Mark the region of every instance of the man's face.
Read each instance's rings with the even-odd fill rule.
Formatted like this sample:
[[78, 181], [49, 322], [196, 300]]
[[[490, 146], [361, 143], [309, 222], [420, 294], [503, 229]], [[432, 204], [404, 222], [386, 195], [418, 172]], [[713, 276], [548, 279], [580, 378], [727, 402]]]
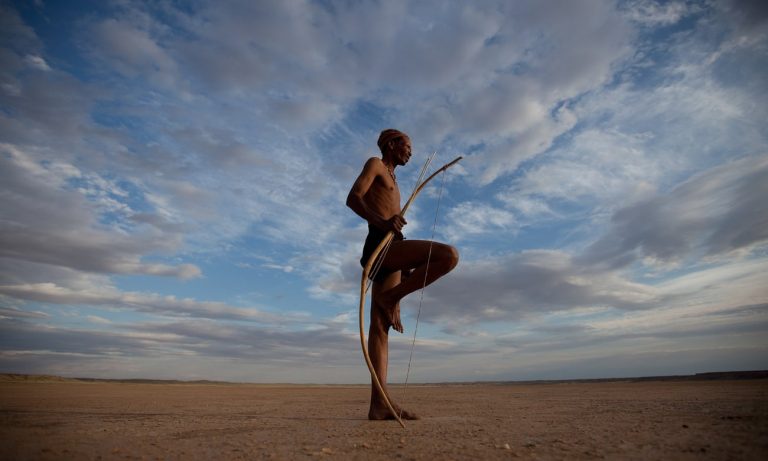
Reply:
[[405, 165], [409, 160], [411, 156], [411, 140], [406, 136], [393, 141], [392, 156], [394, 160], [397, 165]]

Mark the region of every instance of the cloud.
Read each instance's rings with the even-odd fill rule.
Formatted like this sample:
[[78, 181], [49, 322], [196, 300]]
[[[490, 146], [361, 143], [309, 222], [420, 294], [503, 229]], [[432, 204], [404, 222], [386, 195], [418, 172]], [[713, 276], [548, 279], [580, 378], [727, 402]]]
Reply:
[[[8, 69], [3, 74], [3, 87], [5, 91], [0, 92], [0, 103], [8, 109], [0, 114], [0, 139], [5, 143], [12, 143], [16, 145], [57, 145], [63, 148], [71, 148], [75, 145], [82, 146], [82, 134], [91, 134], [94, 142], [103, 135], [89, 130], [90, 124], [88, 110], [93, 102], [94, 92], [71, 76], [54, 70], [43, 72], [26, 72], [24, 68], [30, 64], [29, 55], [15, 54], [6, 50], [4, 60], [9, 61]], [[38, 70], [45, 61], [31, 60], [37, 63]], [[68, 116], [62, 117], [62, 112]]]
[[[459, 244], [463, 260], [456, 271], [427, 290], [423, 317], [428, 324], [425, 348], [430, 377], [450, 377], [462, 360], [486, 376], [505, 374], [512, 350], [518, 369], [546, 373], [540, 366], [658, 357], [669, 351], [689, 359], [719, 340], [739, 351], [754, 351], [766, 294], [757, 275], [763, 269], [766, 120], [764, 8], [754, 3], [631, 2], [486, 2], [454, 6], [439, 2], [199, 2], [188, 6], [122, 1], [62, 22], [58, 47], [5, 6], [0, 29], [0, 142], [0, 289], [5, 331], [17, 329], [2, 360], [16, 367], [73, 371], [79, 364], [98, 374], [110, 369], [245, 375], [246, 363], [274, 378], [300, 376], [280, 368], [280, 356], [300, 364], [332, 362], [344, 370], [327, 379], [368, 379], [347, 369], [351, 306], [356, 304], [364, 224], [344, 206], [344, 196], [366, 158], [376, 154], [375, 139], [381, 128], [395, 126], [411, 133], [416, 154], [436, 150], [445, 156], [465, 155], [461, 173], [445, 190], [446, 238]], [[425, 192], [409, 217], [409, 236], [416, 236], [431, 224]], [[83, 311], [77, 328], [57, 314], [62, 306]], [[417, 168], [398, 169], [400, 184], [410, 184]], [[122, 324], [116, 310], [142, 319], [142, 323]], [[154, 279], [167, 276], [196, 280], [192, 285]], [[204, 357], [232, 357], [233, 365]], [[89, 338], [79, 351], [74, 341], [80, 336]], [[612, 326], [627, 334], [624, 339], [610, 333]], [[393, 341], [394, 358], [404, 343]]]
[[6, 308], [2, 307], [0, 310], [0, 319], [15, 318], [46, 318], [50, 316], [42, 312], [36, 312], [29, 311], [13, 308]]
[[718, 258], [765, 243], [768, 239], [768, 205], [764, 199], [768, 194], [768, 156], [744, 159], [713, 168], [697, 175], [673, 189], [669, 194], [660, 194], [621, 209], [613, 215], [609, 231], [588, 247], [580, 258], [580, 262], [614, 268], [623, 267], [644, 257], [666, 263], [677, 263], [686, 258]]
[[765, 37], [766, 31], [764, 27], [768, 21], [768, 8], [763, 2], [746, 0], [726, 0], [716, 5], [719, 13], [725, 13], [725, 17], [732, 23], [735, 28], [752, 34], [757, 34]]
[[466, 325], [479, 322], [518, 321], [530, 313], [566, 310], [582, 307], [609, 306], [621, 309], [635, 309], [646, 308], [659, 300], [660, 294], [654, 287], [630, 281], [617, 273], [607, 272], [595, 272], [575, 264], [571, 256], [565, 252], [548, 250], [531, 250], [481, 261], [463, 262], [450, 276], [450, 281], [440, 281], [428, 289], [422, 316], [429, 321], [450, 324], [458, 322]]
[[[459, 142], [465, 149], [483, 143], [476, 156], [482, 156], [482, 162], [477, 163], [474, 172], [481, 184], [487, 184], [514, 171], [521, 163], [546, 151], [557, 137], [569, 131], [577, 121], [568, 107], [569, 101], [601, 86], [611, 77], [611, 65], [627, 57], [631, 30], [614, 11], [599, 2], [591, 2], [575, 6], [559, 4], [555, 9], [542, 2], [523, 7], [519, 5], [496, 6], [502, 11], [495, 31], [482, 37], [484, 44], [471, 59], [464, 61], [463, 73], [470, 78], [458, 78], [444, 85], [450, 97], [440, 94], [428, 100], [427, 110], [416, 112], [415, 123], [421, 130]], [[406, 100], [397, 107], [404, 108], [410, 103]]]
[[176, 62], [160, 42], [161, 36], [168, 33], [168, 29], [157, 23], [154, 19], [137, 9], [130, 8], [117, 18], [104, 19], [87, 27], [88, 39], [84, 41], [93, 55], [108, 63], [110, 68], [129, 78], [143, 78], [160, 87], [171, 88], [180, 83]]
[[[200, 276], [200, 269], [190, 264], [175, 266], [165, 264], [140, 262], [143, 255], [155, 251], [167, 251], [180, 244], [178, 236], [153, 234], [149, 231], [129, 236], [117, 229], [110, 229], [98, 222], [99, 216], [93, 213], [94, 206], [82, 193], [69, 187], [70, 181], [83, 178], [80, 170], [64, 162], [38, 161], [35, 156], [5, 143], [0, 148], [0, 160], [4, 193], [0, 197], [0, 206], [7, 218], [0, 223], [1, 261], [16, 260], [54, 265], [92, 272], [163, 275], [187, 278]], [[109, 211], [121, 211], [121, 206]]]
[[38, 283], [18, 285], [1, 285], [0, 291], [3, 295], [19, 299], [47, 303], [69, 305], [103, 306], [167, 316], [195, 317], [200, 318], [250, 321], [267, 323], [271, 322], [294, 321], [303, 317], [299, 315], [275, 315], [253, 307], [243, 308], [234, 307], [222, 302], [200, 301], [188, 298], [180, 299], [174, 296], [140, 292], [124, 292], [111, 288], [105, 289], [93, 288], [89, 290], [77, 290], [50, 283]]
[[[303, 151], [305, 147], [272, 140], [274, 136], [311, 127], [331, 127], [362, 100], [371, 100], [383, 110], [398, 107], [414, 93], [430, 88], [416, 117], [429, 117], [445, 94], [452, 94], [447, 107], [454, 128], [463, 127], [464, 136], [471, 142], [490, 135], [484, 173], [487, 182], [543, 149], [575, 122], [560, 100], [577, 95], [606, 79], [609, 64], [622, 55], [627, 29], [618, 15], [597, 1], [570, 11], [579, 17], [591, 18], [586, 27], [573, 28], [545, 7], [507, 11], [505, 5], [449, 9], [424, 6], [362, 4], [345, 9], [313, 4], [250, 4], [246, 2], [215, 6], [198, 5], [193, 11], [165, 10], [168, 23], [160, 22], [152, 9], [126, 3], [110, 12], [113, 17], [93, 20], [88, 27], [95, 35], [79, 37], [90, 52], [104, 59], [103, 72], [131, 78], [147, 78], [158, 93], [139, 93], [130, 80], [118, 83], [123, 94], [101, 93], [100, 113], [136, 117], [150, 141], [147, 145], [120, 127], [98, 127], [121, 133], [124, 152], [111, 159], [115, 174], [139, 177], [146, 197], [172, 223], [186, 222], [186, 243], [195, 243], [198, 248], [210, 247], [217, 238], [237, 238], [257, 224], [269, 239], [325, 243], [336, 230], [328, 218], [319, 227], [305, 224], [323, 218], [313, 202], [296, 214], [266, 212], [279, 207], [300, 205], [310, 196], [324, 203], [333, 198], [339, 184], [317, 175], [319, 160]], [[215, 174], [205, 167], [242, 166], [250, 159], [262, 171], [257, 182], [245, 180], [238, 172]], [[570, 65], [568, 81], [555, 80], [556, 69], [546, 67], [571, 56], [575, 50], [591, 50]], [[410, 10], [409, 20], [399, 25], [399, 34], [379, 19], [400, 16]], [[246, 125], [262, 127], [259, 136], [242, 136]], [[398, 81], [403, 94], [377, 90]], [[247, 219], [224, 205], [238, 200]], [[241, 127], [239, 121], [225, 129], [219, 120], [249, 120]], [[229, 105], [227, 114], [217, 112], [215, 101]], [[521, 32], [520, 23], [545, 34]], [[138, 156], [130, 153], [148, 149], [152, 155]], [[144, 174], [150, 171], [163, 171], [163, 178]], [[303, 187], [296, 187], [295, 177], [304, 177]], [[263, 149], [248, 148], [256, 142], [264, 143]], [[166, 241], [178, 244], [178, 232]], [[276, 123], [281, 127], [273, 133], [267, 128]], [[172, 99], [177, 88], [182, 100]], [[442, 43], [437, 52], [431, 43]], [[120, 271], [135, 270], [129, 264]], [[172, 110], [173, 118], [161, 115]], [[170, 227], [159, 228], [167, 235]], [[506, 155], [512, 149], [521, 154]]]
[[566, 146], [555, 149], [551, 152], [549, 161], [531, 167], [496, 196], [508, 206], [524, 213], [528, 207], [555, 213], [565, 208], [582, 205], [593, 209], [609, 207], [648, 192], [663, 174], [662, 166], [644, 148], [647, 136], [627, 134], [603, 130], [584, 130], [574, 135]]
[[446, 216], [447, 222], [444, 231], [450, 241], [479, 236], [489, 233], [502, 232], [506, 233], [514, 229], [516, 222], [514, 215], [506, 210], [493, 208], [492, 206], [483, 203], [463, 202], [450, 209]]
[[[113, 57], [117, 71], [149, 69], [148, 75], [160, 74], [173, 81], [183, 68], [187, 87], [214, 91], [225, 99], [235, 96], [258, 108], [251, 116], [278, 123], [289, 133], [333, 126], [361, 100], [370, 100], [383, 109], [411, 106], [414, 94], [425, 101], [409, 118], [423, 132], [441, 134], [436, 141], [443, 141], [448, 133], [462, 132], [462, 143], [482, 142], [489, 144], [481, 178], [486, 183], [513, 170], [522, 161], [545, 151], [556, 137], [570, 129], [576, 121], [562, 102], [602, 85], [610, 76], [611, 64], [626, 56], [631, 30], [618, 12], [599, 2], [552, 8], [541, 2], [523, 7], [503, 4], [444, 9], [430, 4], [409, 5], [405, 3], [363, 4], [341, 8], [332, 5], [232, 2], [212, 8], [201, 4], [191, 13], [171, 9], [170, 21], [185, 33], [171, 33], [144, 13], [129, 11], [94, 26], [106, 38], [99, 52]], [[406, 10], [408, 19], [387, 24], [386, 18], [400, 18]]]
[[[348, 352], [358, 340], [357, 336], [340, 334], [334, 329], [322, 328], [285, 331], [241, 324], [224, 324], [212, 321], [152, 322], [133, 324], [110, 324], [111, 329], [95, 329], [42, 325], [36, 325], [28, 322], [0, 320], [0, 362], [4, 369], [12, 369], [30, 373], [39, 373], [48, 370], [68, 376], [114, 376], [114, 370], [119, 369], [122, 377], [145, 377], [165, 379], [190, 379], [195, 376], [222, 377], [217, 371], [216, 359], [226, 358], [229, 363], [259, 363], [242, 374], [240, 379], [252, 382], [274, 382], [275, 373], [259, 374], [261, 367], [295, 365], [291, 368], [300, 367], [308, 360], [322, 360], [324, 364], [347, 376], [347, 381], [364, 370]], [[308, 382], [346, 382], [329, 374], [320, 373], [315, 380], [305, 374], [293, 372], [293, 381]], [[166, 362], [170, 357], [174, 366]]]
[[51, 69], [43, 58], [39, 56], [32, 55], [28, 55], [23, 59], [28, 65], [38, 70], [45, 71], [50, 71]]
[[681, 1], [677, 1], [661, 3], [654, 0], [634, 0], [623, 3], [622, 7], [627, 17], [632, 20], [646, 26], [651, 26], [668, 25], [676, 23], [688, 14], [694, 7]]
[[[1, 42], [4, 48], [9, 46], [13, 51], [24, 50], [36, 50], [42, 45], [34, 30], [24, 22], [16, 10], [6, 5], [2, 5], [0, 11], [0, 30], [2, 30], [0, 37]], [[8, 54], [2, 53], [2, 59], [9, 58]], [[8, 69], [2, 66], [2, 69]]]
[[108, 325], [112, 323], [112, 321], [103, 317], [101, 317], [93, 315], [90, 315], [86, 317], [88, 321], [95, 324]]
[[265, 268], [278, 270], [283, 272], [288, 273], [292, 272], [294, 269], [294, 267], [290, 265], [267, 264], [262, 264], [262, 267], [266, 267]]
[[[647, 275], [637, 282], [631, 278], [632, 272], [620, 271], [597, 264], [590, 265], [563, 251], [528, 250], [517, 254], [486, 258], [483, 262], [463, 262], [448, 276], [450, 280], [441, 280], [426, 289], [421, 316], [423, 321], [439, 324], [447, 332], [470, 329], [500, 322], [512, 322], [530, 327], [536, 324], [536, 318], [543, 318], [541, 325], [559, 324], [563, 316], [576, 315], [580, 329], [587, 325], [592, 329], [597, 325], [579, 318], [580, 312], [596, 312], [602, 323], [627, 322], [627, 331], [645, 328], [655, 332], [672, 324], [681, 325], [702, 316], [731, 312], [739, 306], [758, 305], [768, 300], [768, 292], [760, 281], [768, 263], [763, 257], [748, 261], [730, 261], [705, 268], [692, 268], [683, 273], [667, 272]], [[413, 295], [402, 303], [405, 309], [413, 308]]]

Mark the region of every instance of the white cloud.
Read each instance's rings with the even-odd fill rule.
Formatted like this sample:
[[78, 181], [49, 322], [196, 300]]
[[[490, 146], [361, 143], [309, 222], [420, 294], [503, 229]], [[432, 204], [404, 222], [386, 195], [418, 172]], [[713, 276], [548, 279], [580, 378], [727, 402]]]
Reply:
[[554, 149], [547, 161], [528, 170], [518, 179], [514, 180], [509, 188], [497, 196], [511, 207], [515, 207], [518, 199], [544, 201], [544, 206], [551, 209], [556, 207], [557, 202], [574, 204], [583, 203], [591, 207], [597, 206], [606, 207], [610, 204], [619, 204], [640, 194], [647, 193], [649, 188], [658, 181], [663, 172], [657, 161], [645, 154], [642, 145], [647, 135], [626, 135], [622, 133], [597, 130], [586, 130], [577, 134], [566, 146]]
[[17, 318], [47, 318], [50, 316], [44, 312], [23, 310], [16, 308], [10, 308], [0, 307], [0, 319]]
[[77, 290], [50, 283], [38, 283], [18, 285], [0, 285], [0, 293], [14, 298], [47, 303], [70, 305], [104, 306], [169, 316], [192, 317], [214, 319], [240, 320], [269, 323], [274, 322], [305, 320], [302, 315], [276, 315], [254, 307], [242, 308], [234, 307], [222, 302], [206, 301], [199, 301], [187, 298], [181, 299], [174, 296], [139, 292], [124, 292], [111, 288], [104, 289], [95, 287], [85, 290]]
[[51, 69], [47, 63], [42, 57], [34, 55], [28, 55], [23, 59], [29, 66], [42, 71], [51, 71]]
[[654, 0], [632, 0], [626, 2], [622, 5], [622, 9], [628, 18], [639, 23], [647, 26], [668, 25], [676, 23], [690, 12], [693, 7], [681, 1], [661, 2]]
[[450, 281], [440, 281], [427, 290], [422, 318], [448, 325], [459, 321], [465, 325], [481, 322], [496, 321], [502, 318], [507, 321], [517, 321], [533, 312], [546, 312], [568, 310], [574, 308], [608, 306], [624, 309], [642, 309], [659, 300], [659, 293], [654, 287], [634, 282], [615, 272], [596, 272], [587, 267], [576, 265], [570, 255], [562, 251], [536, 250], [487, 259], [481, 262], [462, 262], [450, 276]]
[[266, 267], [265, 268], [278, 270], [286, 273], [290, 273], [294, 271], [294, 267], [290, 265], [267, 264], [262, 264], [262, 267]]
[[[99, 224], [98, 210], [104, 206], [104, 194], [98, 194], [95, 207], [84, 195], [90, 195], [88, 191], [71, 190], [67, 181], [81, 178], [80, 169], [62, 162], [39, 161], [35, 156], [5, 143], [0, 148], [5, 193], [0, 196], [0, 209], [6, 210], [7, 218], [0, 222], [0, 235], [3, 245], [0, 255], [3, 263], [13, 260], [42, 263], [94, 272], [167, 275], [189, 278], [199, 276], [200, 269], [190, 264], [175, 266], [157, 263], [143, 263], [141, 257], [153, 251], [168, 251], [179, 244], [179, 236], [136, 232], [133, 236], [110, 230]], [[114, 207], [110, 204], [106, 207], [108, 211], [124, 210], [122, 206]], [[91, 179], [90, 184], [98, 182]]]
[[176, 62], [157, 42], [151, 35], [149, 31], [143, 29], [132, 23], [123, 20], [107, 19], [93, 26], [91, 35], [98, 47], [94, 49], [95, 54], [103, 56], [110, 61], [112, 67], [128, 77], [144, 77], [157, 84], [170, 87], [178, 82]]
[[463, 202], [450, 209], [446, 216], [447, 222], [444, 227], [443, 232], [451, 242], [492, 233], [510, 233], [515, 230], [516, 221], [513, 214], [502, 209], [497, 209], [490, 205], [483, 203]]
[[639, 257], [646, 256], [660, 261], [675, 262], [689, 258], [722, 258], [731, 256], [733, 252], [746, 251], [768, 242], [768, 203], [764, 199], [768, 194], [768, 155], [731, 162], [697, 175], [664, 195], [653, 196], [619, 210], [613, 215], [609, 231], [586, 249], [580, 261], [612, 267], [622, 267], [632, 263]]
[[96, 324], [104, 325], [108, 325], [113, 323], [112, 321], [103, 317], [93, 315], [89, 315], [85, 318], [90, 322]]
[[[347, 366], [346, 350], [356, 339], [337, 332], [357, 294], [364, 226], [344, 205], [344, 197], [383, 127], [395, 126], [411, 133], [416, 154], [436, 150], [447, 157], [464, 154], [463, 173], [445, 187], [446, 223], [437, 230], [459, 245], [463, 260], [456, 271], [427, 290], [426, 320], [430, 377], [450, 377], [455, 363], [489, 357], [481, 376], [493, 376], [505, 358], [492, 352], [494, 342], [521, 352], [520, 369], [604, 358], [619, 363], [639, 343], [651, 355], [667, 349], [689, 359], [723, 337], [737, 352], [755, 348], [730, 332], [764, 329], [757, 311], [766, 295], [756, 277], [742, 269], [762, 267], [766, 136], [765, 17], [757, 3], [609, 2], [488, 2], [460, 5], [437, 2], [234, 2], [188, 6], [123, 2], [78, 17], [77, 30], [62, 38], [76, 55], [58, 54], [12, 11], [3, 10], [1, 30], [13, 39], [0, 50], [0, 131], [2, 172], [0, 278], [5, 302], [21, 307], [1, 314], [11, 336], [3, 346], [39, 367], [93, 365], [167, 373], [169, 357], [185, 357], [183, 369], [193, 375], [197, 356], [269, 361], [286, 350], [297, 364], [318, 363], [303, 340], [321, 340], [323, 358]], [[83, 306], [125, 335], [55, 327], [58, 316], [37, 316], [39, 303]], [[273, 300], [287, 316], [273, 319], [262, 309], [235, 308], [247, 297]], [[167, 280], [163, 290], [134, 288], [143, 283], [129, 275], [196, 278], [194, 285]], [[296, 316], [309, 332], [306, 336], [256, 328], [252, 322], [292, 323]], [[139, 311], [149, 321], [141, 326], [116, 323], [108, 309]], [[413, 208], [409, 237], [426, 229], [425, 211]], [[171, 294], [175, 292], [213, 293], [211, 302]], [[398, 169], [400, 184], [408, 184], [417, 168]], [[262, 365], [273, 377], [296, 376], [277, 367]], [[93, 342], [79, 350], [73, 340], [82, 333]], [[678, 327], [693, 343], [670, 340]], [[614, 321], [627, 338], [605, 333]], [[98, 343], [124, 358], [111, 362]], [[206, 372], [227, 372], [224, 365], [208, 365]], [[699, 323], [688, 303], [707, 315]], [[246, 265], [248, 272], [218, 270]], [[311, 319], [330, 316], [335, 326]], [[132, 352], [149, 362], [131, 361]]]

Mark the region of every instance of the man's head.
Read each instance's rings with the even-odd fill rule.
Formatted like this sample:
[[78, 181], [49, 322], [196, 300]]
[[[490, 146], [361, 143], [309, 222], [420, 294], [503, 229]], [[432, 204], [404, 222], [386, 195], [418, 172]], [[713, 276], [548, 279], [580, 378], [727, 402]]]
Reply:
[[385, 129], [380, 134], [377, 143], [383, 157], [390, 157], [394, 161], [395, 165], [405, 165], [411, 156], [411, 145], [410, 138], [404, 133], [395, 129]]

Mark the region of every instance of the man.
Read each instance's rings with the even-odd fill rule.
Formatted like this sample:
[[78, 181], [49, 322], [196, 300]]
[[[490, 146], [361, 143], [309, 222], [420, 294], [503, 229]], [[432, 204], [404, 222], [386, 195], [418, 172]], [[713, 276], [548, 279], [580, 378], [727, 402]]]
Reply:
[[[364, 246], [361, 262], [363, 267], [377, 246], [390, 230], [396, 234], [388, 250], [376, 264], [381, 266], [374, 277], [368, 347], [372, 363], [382, 385], [386, 391], [388, 352], [388, 332], [390, 327], [402, 334], [404, 330], [401, 322], [399, 301], [407, 295], [428, 285], [452, 270], [458, 263], [458, 251], [453, 247], [442, 243], [419, 240], [404, 240], [401, 230], [407, 222], [401, 215], [400, 193], [395, 174], [395, 169], [406, 164], [411, 156], [411, 141], [406, 134], [394, 129], [388, 129], [381, 132], [377, 144], [382, 154], [382, 158], [373, 157], [369, 159], [350, 190], [346, 204], [357, 214], [368, 222], [369, 233]], [[386, 404], [384, 398], [373, 383], [369, 416], [370, 420], [394, 419]], [[414, 413], [403, 410], [393, 403], [395, 410], [405, 419], [419, 419]]]

